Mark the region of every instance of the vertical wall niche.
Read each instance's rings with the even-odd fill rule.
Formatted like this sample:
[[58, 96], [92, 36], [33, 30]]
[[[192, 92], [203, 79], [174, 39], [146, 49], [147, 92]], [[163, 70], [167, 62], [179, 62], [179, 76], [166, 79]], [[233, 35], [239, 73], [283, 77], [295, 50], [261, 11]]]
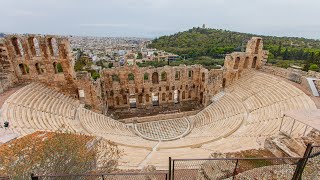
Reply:
[[57, 56], [59, 55], [59, 51], [57, 42], [55, 38], [48, 38], [48, 45], [51, 56]]
[[180, 91], [178, 90], [174, 90], [174, 103], [179, 103], [180, 102], [180, 98], [179, 97], [180, 95]]
[[246, 57], [244, 63], [244, 68], [248, 68], [249, 61], [249, 57]]
[[152, 93], [152, 102], [153, 106], [159, 106], [159, 93]]
[[38, 74], [39, 75], [43, 73], [44, 72], [42, 68], [40, 63], [36, 63], [35, 66], [36, 70]]
[[234, 66], [233, 69], [238, 69], [240, 60], [240, 57], [237, 57], [235, 60]]
[[23, 56], [24, 54], [23, 48], [20, 40], [16, 37], [12, 37], [11, 40], [13, 46], [15, 51], [15, 54], [18, 56]]
[[136, 100], [135, 96], [131, 96], [129, 99], [130, 108], [136, 108], [137, 106]]
[[257, 57], [254, 57], [253, 59], [251, 68], [255, 68], [256, 66]]
[[154, 72], [152, 75], [152, 83], [155, 84], [159, 84], [159, 76], [157, 72]]
[[258, 54], [259, 50], [259, 46], [261, 41], [261, 39], [257, 39], [255, 47], [255, 54]]
[[205, 82], [205, 73], [203, 71], [202, 76], [202, 82]]
[[204, 103], [203, 102], [203, 92], [201, 92], [200, 95], [200, 104]]
[[55, 74], [62, 73], [63, 71], [63, 69], [61, 63], [54, 62], [53, 65], [54, 70]]
[[166, 101], [166, 94], [164, 93], [162, 93], [162, 101]]
[[19, 64], [19, 68], [22, 75], [25, 75], [29, 73], [29, 67], [25, 64], [21, 64], [23, 63]]
[[191, 79], [193, 78], [193, 72], [194, 71], [190, 70], [188, 72], [188, 78]]
[[28, 39], [28, 43], [31, 51], [31, 54], [34, 56], [40, 56], [41, 51], [40, 50], [39, 42], [38, 42], [37, 38], [33, 37], [29, 37]]

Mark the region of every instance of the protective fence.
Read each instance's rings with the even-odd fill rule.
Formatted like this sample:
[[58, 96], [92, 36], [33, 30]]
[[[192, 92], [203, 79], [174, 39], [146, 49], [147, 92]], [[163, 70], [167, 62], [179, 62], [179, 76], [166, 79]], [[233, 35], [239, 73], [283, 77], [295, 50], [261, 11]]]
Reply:
[[219, 158], [197, 159], [175, 159], [169, 158], [169, 164], [168, 171], [155, 172], [151, 173], [125, 173], [103, 174], [85, 174], [51, 175], [32, 175], [31, 180], [58, 180], [66, 179], [71, 180], [75, 179], [80, 180], [140, 180], [197, 180], [234, 179], [276, 179], [287, 180], [292, 179], [296, 180], [301, 179], [320, 179], [320, 146], [308, 144], [303, 157], [283, 157], [279, 158], [275, 157], [263, 158]]
[[171, 169], [170, 178], [177, 180], [185, 180], [208, 179], [274, 179], [292, 179], [296, 168], [298, 163], [302, 158], [216, 158], [212, 159], [171, 159]]
[[168, 178], [168, 173], [164, 173], [160, 172], [162, 173], [124, 173], [104, 174], [79, 174], [53, 175], [31, 175], [31, 179], [34, 180], [167, 180]]
[[306, 162], [306, 164], [303, 170], [302, 177], [302, 179], [320, 179], [320, 146], [312, 146], [312, 147], [309, 152], [308, 158]]

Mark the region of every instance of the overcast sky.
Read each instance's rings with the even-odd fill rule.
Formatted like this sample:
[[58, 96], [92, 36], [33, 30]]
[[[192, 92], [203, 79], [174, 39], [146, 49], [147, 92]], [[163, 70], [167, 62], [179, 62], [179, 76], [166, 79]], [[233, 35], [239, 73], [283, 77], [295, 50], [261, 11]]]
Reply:
[[319, 39], [320, 35], [320, 0], [0, 0], [0, 32], [53, 34], [70, 35], [113, 36], [157, 37], [161, 35], [167, 35], [206, 24], [207, 27], [215, 28], [266, 35], [307, 37]]

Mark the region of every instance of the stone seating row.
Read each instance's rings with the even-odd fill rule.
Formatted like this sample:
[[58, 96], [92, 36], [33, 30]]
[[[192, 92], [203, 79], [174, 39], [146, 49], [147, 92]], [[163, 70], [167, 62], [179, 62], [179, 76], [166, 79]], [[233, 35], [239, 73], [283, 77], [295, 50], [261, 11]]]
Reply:
[[156, 144], [157, 142], [146, 140], [142, 138], [135, 134], [133, 130], [124, 124], [108, 117], [91, 111], [83, 108], [81, 108], [77, 111], [79, 111], [79, 120], [84, 128], [89, 134], [94, 135], [100, 136], [112, 141], [113, 141], [119, 144], [131, 147], [149, 148], [149, 149], [153, 148]]
[[70, 98], [49, 88], [47, 88], [43, 85], [39, 83], [32, 83], [22, 88], [15, 93], [6, 100], [6, 103], [13, 103], [22, 106], [30, 108], [49, 113], [53, 113], [53, 114], [65, 116], [69, 118], [73, 118], [74, 117], [77, 101]]
[[234, 115], [243, 113], [246, 111], [240, 101], [236, 100], [238, 99], [229, 94], [227, 94], [223, 97], [217, 102], [210, 105], [191, 118], [194, 129], [200, 126], [204, 126], [211, 123], [215, 121], [222, 120]]
[[71, 127], [69, 123], [72, 120], [66, 117], [45, 112], [39, 111], [22, 106], [14, 104], [8, 104], [5, 108], [3, 114], [4, 119], [8, 120], [10, 123], [10, 129], [12, 129], [18, 133], [22, 135], [26, 135], [34, 132], [38, 130], [52, 131], [56, 131], [59, 130], [65, 132], [77, 132], [76, 130]]

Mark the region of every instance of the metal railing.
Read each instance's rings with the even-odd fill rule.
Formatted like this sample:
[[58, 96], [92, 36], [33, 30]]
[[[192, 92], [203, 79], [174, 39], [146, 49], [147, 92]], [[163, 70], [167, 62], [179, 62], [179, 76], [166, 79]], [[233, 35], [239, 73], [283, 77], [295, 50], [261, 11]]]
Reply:
[[305, 158], [297, 158], [285, 157], [283, 158], [223, 158], [201, 159], [170, 159], [169, 179], [173, 180], [213, 179], [257, 179], [291, 179], [294, 177], [295, 171], [300, 161]]
[[168, 173], [164, 172], [155, 172], [153, 173], [118, 173], [98, 174], [66, 174], [46, 175], [36, 175], [32, 174], [31, 177], [32, 180], [48, 180], [46, 179], [55, 180], [66, 179], [71, 180], [69, 179], [86, 180], [136, 180], [167, 180], [168, 178]]
[[304, 168], [303, 166], [302, 179], [320, 179], [320, 145], [313, 145], [310, 150], [308, 155], [308, 159], [306, 161], [305, 166]]
[[195, 159], [173, 159], [169, 156], [169, 168], [168, 172], [165, 171], [161, 172], [141, 173], [120, 173], [98, 174], [69, 174], [47, 175], [31, 175], [31, 180], [58, 179], [77, 179], [103, 180], [107, 179], [114, 180], [174, 180], [217, 179], [285, 179], [291, 179], [295, 180], [304, 179], [320, 179], [320, 146], [308, 144], [303, 157], [285, 157], [277, 158], [279, 157], [257, 158], [217, 158]]
[[306, 124], [292, 117], [285, 115], [283, 115], [281, 121], [279, 131], [282, 132], [283, 132], [291, 136], [293, 132], [294, 133], [298, 136], [306, 136], [308, 132], [309, 132], [314, 129], [313, 127]]

